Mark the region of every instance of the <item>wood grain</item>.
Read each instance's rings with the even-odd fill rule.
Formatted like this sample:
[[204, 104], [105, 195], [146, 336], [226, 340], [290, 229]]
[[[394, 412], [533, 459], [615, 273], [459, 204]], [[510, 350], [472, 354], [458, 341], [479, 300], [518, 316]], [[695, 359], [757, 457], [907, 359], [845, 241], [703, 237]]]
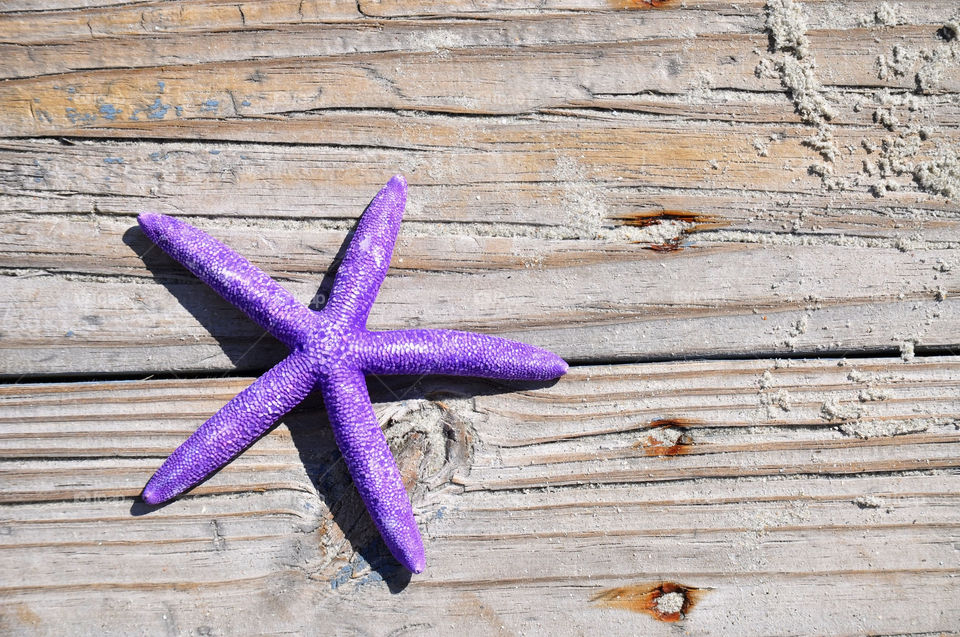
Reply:
[[[869, 248], [729, 246], [686, 250], [672, 257], [635, 249], [614, 260], [610, 254], [579, 262], [565, 250], [552, 255], [557, 265], [529, 268], [509, 261], [514, 242], [500, 243], [506, 265], [488, 272], [425, 272], [438, 255], [432, 254], [422, 265], [400, 245], [401, 268], [385, 281], [370, 319], [370, 329], [425, 327], [480, 330], [520, 339], [552, 349], [573, 361], [618, 360], [730, 355], [747, 351], [759, 355], [829, 352], [839, 355], [884, 351], [899, 355], [923, 347], [944, 348], [960, 342], [957, 268], [942, 273], [939, 268], [955, 258], [954, 250], [907, 252]], [[101, 276], [37, 273], [8, 278], [9, 297], [0, 300], [5, 324], [19, 326], [3, 338], [5, 374], [68, 373], [77, 369], [140, 374], [239, 368], [256, 369], [278, 360], [285, 351], [246, 317], [166, 259], [157, 255], [154, 276]], [[319, 278], [311, 272], [285, 272], [285, 264], [277, 264], [275, 274], [306, 304], [317, 293]], [[137, 266], [134, 254], [130, 253], [114, 267]], [[271, 250], [278, 244], [243, 230]], [[565, 290], [549, 296], [530, 293], [539, 289]], [[294, 244], [304, 238], [287, 234], [284, 239]]]
[[[101, 132], [113, 128], [112, 122], [129, 120], [165, 120], [250, 117], [328, 109], [372, 109], [480, 114], [518, 114], [558, 107], [593, 106], [593, 98], [635, 96], [656, 93], [678, 94], [701, 88], [781, 93], [778, 79], [755, 73], [755, 68], [765, 54], [766, 36], [754, 35], [705, 35], [692, 41], [658, 38], [597, 46], [593, 44], [546, 45], [519, 52], [511, 47], [445, 49], [441, 52], [369, 52], [361, 65], [349, 56], [302, 57], [294, 67], [285, 59], [193, 64], [186, 79], [167, 74], [162, 66], [139, 69], [81, 71], [5, 81], [0, 87], [3, 122], [0, 132], [14, 136], [28, 132], [56, 134], [96, 125]], [[908, 73], [890, 73], [883, 81], [877, 77], [875, 57], [903, 40], [931, 38], [934, 27], [897, 27], [878, 32], [857, 29], [846, 32], [843, 46], [836, 46], [834, 31], [810, 38], [815, 57], [831, 69], [830, 85], [846, 88], [912, 89], [914, 78]], [[960, 85], [960, 73], [943, 74], [934, 93], [955, 93]], [[620, 70], [615, 74], [603, 72], [612, 65]]]
[[[260, 1], [5, 0], [0, 8], [0, 378], [0, 625], [3, 634], [612, 634], [939, 634], [958, 630], [960, 518], [960, 273], [960, 43], [956, 2], [583, 0], [440, 2], [434, 0]], [[378, 188], [397, 171], [412, 185], [393, 264], [371, 316], [370, 328], [445, 327], [494, 333], [551, 348], [575, 364], [564, 380], [541, 387], [438, 378], [368, 379], [427, 543], [429, 570], [410, 581], [387, 556], [339, 460], [319, 399], [312, 397], [246, 453], [182, 500], [151, 512], [136, 497], [148, 477], [177, 443], [285, 351], [146, 240], [134, 219], [145, 210], [179, 215], [236, 248], [307, 303], [320, 303], [356, 218]]]
[[[134, 498], [150, 473], [173, 447], [210, 413], [249, 382], [249, 378], [17, 385], [0, 387], [0, 450], [4, 520], [0, 554], [4, 572], [21, 574], [3, 587], [3, 626], [12, 631], [51, 632], [66, 611], [80, 633], [102, 624], [120, 630], [189, 632], [203, 629], [281, 632], [326, 622], [333, 633], [375, 626], [378, 635], [409, 628], [412, 615], [421, 631], [524, 632], [588, 631], [599, 623], [615, 634], [667, 634], [669, 624], [590, 600], [607, 589], [669, 580], [704, 591], [682, 622], [694, 634], [720, 627], [741, 634], [813, 632], [934, 632], [955, 627], [960, 519], [960, 357], [932, 357], [906, 362], [884, 359], [714, 362], [578, 367], [552, 387], [534, 388], [449, 379], [369, 380], [378, 413], [411, 484], [418, 520], [426, 539], [429, 569], [392, 596], [405, 582], [382, 550], [344, 472], [318, 402], [311, 401], [226, 468], [187, 497], [159, 510], [145, 512]], [[682, 433], [689, 442], [682, 456], [660, 452]], [[237, 604], [251, 610], [240, 621]]]
[[[192, 5], [115, 4], [79, 13], [69, 8], [0, 15], [16, 62], [0, 88], [0, 187], [2, 277], [13, 291], [1, 313], [17, 329], [3, 335], [0, 373], [8, 375], [260, 370], [283, 353], [237, 314], [151, 250], [133, 227], [133, 214], [146, 210], [189, 216], [282, 279], [308, 302], [362, 208], [390, 173], [403, 171], [412, 185], [401, 245], [374, 316], [374, 327], [391, 329], [418, 325], [478, 330], [525, 338], [578, 362], [709, 356], [898, 351], [911, 345], [941, 351], [954, 345], [955, 246], [960, 240], [952, 183], [948, 174], [960, 143], [956, 65], [946, 64], [956, 47], [936, 35], [950, 15], [950, 3], [904, 7], [880, 24], [873, 4], [849, 1], [833, 11], [818, 3], [803, 5], [805, 54], [770, 46], [765, 5], [750, 2], [732, 12], [722, 3], [608, 12], [590, 4], [534, 8], [520, 3], [479, 19], [452, 6], [439, 29], [435, 6], [421, 3], [331, 7], [279, 2], [251, 5], [209, 2]], [[830, 118], [809, 115], [806, 102], [822, 98], [831, 106]], [[674, 210], [708, 221], [691, 224], [658, 214]], [[794, 71], [807, 73], [808, 89], [795, 88]], [[123, 69], [95, 56], [123, 56]], [[151, 351], [142, 348], [144, 330], [151, 331]], [[141, 53], [109, 47], [154, 47]]]

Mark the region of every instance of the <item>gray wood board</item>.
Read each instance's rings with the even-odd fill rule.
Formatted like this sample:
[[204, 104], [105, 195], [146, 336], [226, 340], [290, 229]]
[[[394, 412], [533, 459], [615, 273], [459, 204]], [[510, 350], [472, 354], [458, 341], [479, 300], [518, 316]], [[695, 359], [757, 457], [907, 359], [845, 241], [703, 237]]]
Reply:
[[665, 582], [695, 589], [681, 627], [691, 633], [726, 631], [742, 634], [949, 632], [960, 620], [957, 604], [960, 479], [960, 357], [930, 357], [907, 362], [889, 358], [836, 362], [816, 360], [665, 363], [575, 368], [555, 385], [538, 388], [442, 378], [367, 384], [411, 492], [427, 548], [428, 570], [409, 582], [390, 564], [344, 470], [318, 400], [311, 399], [247, 452], [185, 498], [152, 512], [136, 502], [138, 491], [166, 454], [200, 422], [251, 380], [244, 378], [12, 385], [0, 387], [3, 520], [0, 557], [8, 577], [2, 592], [3, 626], [10, 631], [53, 632], [67, 616], [76, 632], [241, 631], [312, 631], [387, 634], [402, 630], [523, 633], [588, 632], [602, 624], [608, 634], [672, 634], [675, 628], [652, 618], [643, 593]]

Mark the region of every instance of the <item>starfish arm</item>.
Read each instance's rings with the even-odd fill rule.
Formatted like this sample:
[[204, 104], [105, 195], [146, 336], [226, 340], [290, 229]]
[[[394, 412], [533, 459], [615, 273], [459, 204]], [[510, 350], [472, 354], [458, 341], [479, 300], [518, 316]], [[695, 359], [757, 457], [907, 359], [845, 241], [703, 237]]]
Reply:
[[370, 515], [393, 556], [405, 567], [415, 573], [421, 573], [425, 567], [425, 555], [422, 540], [414, 518], [410, 501], [403, 484], [396, 464], [370, 402], [364, 377], [359, 370], [339, 368], [320, 382], [324, 400], [334, 435], [355, 485]]
[[232, 399], [201, 426], [171, 454], [149, 481], [142, 493], [143, 500], [150, 504], [157, 504], [170, 499], [193, 487], [232, 459], [264, 433], [281, 417], [302, 401], [310, 392], [316, 382], [316, 374], [311, 370], [309, 360], [301, 354], [292, 354], [271, 369]]
[[336, 274], [330, 297], [325, 310], [344, 320], [353, 322], [361, 327], [366, 324], [367, 317], [388, 269], [403, 213], [406, 199], [406, 182], [402, 176], [396, 175], [376, 195], [363, 214]]
[[362, 368], [366, 373], [381, 374], [448, 374], [519, 380], [547, 380], [561, 376], [567, 372], [568, 365], [562, 358], [546, 350], [507, 339], [481, 334], [448, 330], [405, 330], [403, 331], [367, 332], [364, 339], [355, 346], [360, 358]]
[[137, 219], [145, 234], [170, 256], [179, 262], [228, 301], [243, 311], [280, 341], [292, 347], [297, 341], [305, 326], [311, 322], [314, 313], [296, 300], [291, 294], [265, 273], [238, 254], [206, 233], [176, 218], [156, 213], [141, 213]]

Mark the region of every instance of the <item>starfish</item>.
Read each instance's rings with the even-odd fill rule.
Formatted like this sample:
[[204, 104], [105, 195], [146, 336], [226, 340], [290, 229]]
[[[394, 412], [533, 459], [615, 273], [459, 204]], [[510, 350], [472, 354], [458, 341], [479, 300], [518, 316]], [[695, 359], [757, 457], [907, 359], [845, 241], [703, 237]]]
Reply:
[[321, 392], [335, 438], [357, 490], [392, 555], [408, 570], [419, 574], [425, 567], [424, 547], [405, 488], [370, 401], [364, 374], [439, 374], [522, 380], [547, 380], [563, 375], [569, 366], [557, 355], [536, 347], [488, 335], [447, 330], [367, 331], [366, 320], [388, 269], [406, 201], [406, 181], [398, 174], [374, 197], [361, 218], [336, 275], [328, 302], [319, 312], [309, 308], [249, 261], [202, 231], [173, 217], [146, 212], [137, 216], [140, 227], [153, 242], [289, 348], [290, 354], [223, 406], [170, 455], [144, 487], [141, 498], [150, 505], [165, 502], [194, 487], [242, 452], [316, 388]]

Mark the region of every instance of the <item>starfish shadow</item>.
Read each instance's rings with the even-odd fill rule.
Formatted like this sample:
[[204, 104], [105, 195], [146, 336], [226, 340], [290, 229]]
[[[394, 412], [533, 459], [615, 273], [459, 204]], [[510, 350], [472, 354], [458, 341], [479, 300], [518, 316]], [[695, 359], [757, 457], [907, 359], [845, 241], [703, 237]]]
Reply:
[[318, 311], [322, 310], [328, 300], [333, 286], [337, 271], [354, 236], [359, 219], [357, 219], [341, 244], [331, 264], [324, 273], [318, 288], [313, 297], [307, 305], [311, 310]]
[[[298, 408], [283, 418], [309, 478], [354, 552], [353, 558], [330, 580], [333, 587], [369, 567], [374, 580], [383, 580], [394, 594], [401, 592], [411, 580], [411, 573], [393, 557], [375, 526], [351, 479], [336, 443], [319, 395], [314, 393]], [[402, 376], [376, 377], [368, 376], [367, 386], [371, 401], [374, 405], [404, 400], [427, 399], [438, 393], [468, 397], [490, 395], [551, 386], [558, 381], [505, 381], [447, 376]], [[371, 574], [360, 576], [360, 585], [370, 581]], [[416, 486], [409, 492], [416, 506]]]
[[[234, 367], [234, 371], [260, 374], [273, 366], [288, 355], [287, 349], [272, 336], [261, 329], [240, 310], [228, 302], [155, 245], [143, 232], [139, 226], [133, 226], [124, 233], [122, 240], [140, 258], [155, 280], [176, 298], [180, 305], [190, 313], [217, 342]], [[189, 371], [189, 363], [178, 362], [179, 368]]]
[[[287, 427], [306, 474], [338, 527], [350, 545], [353, 555], [336, 573], [331, 573], [330, 585], [334, 588], [356, 577], [359, 586], [382, 580], [393, 595], [402, 592], [411, 581], [412, 574], [393, 557], [373, 522], [351, 479], [336, 442], [319, 393], [315, 391], [300, 405], [285, 416], [264, 435], [268, 435], [282, 423]], [[392, 376], [388, 377], [368, 377], [368, 389], [373, 405], [407, 400], [429, 399], [437, 394], [476, 397], [551, 386], [558, 381], [506, 381], [446, 376]], [[183, 497], [191, 497], [191, 493], [218, 474], [220, 468], [182, 496], [157, 505], [150, 505], [138, 498], [131, 504], [130, 514], [137, 517], [151, 514], [174, 504]]]
[[[339, 571], [331, 574], [330, 584], [334, 588], [357, 576], [359, 586], [382, 580], [393, 594], [401, 593], [410, 582], [412, 574], [393, 557], [368, 513], [367, 509], [353, 483], [336, 442], [319, 392], [314, 392], [270, 429], [265, 436], [282, 424], [286, 426], [307, 476], [352, 550], [353, 555]], [[450, 376], [430, 376], [368, 376], [368, 391], [373, 405], [410, 400], [437, 400], [437, 395], [470, 398], [553, 386], [558, 381], [509, 381]], [[131, 516], [148, 515], [172, 505], [181, 498], [176, 498], [157, 505], [150, 505], [137, 498], [130, 507]], [[181, 497], [190, 497], [195, 490], [218, 474], [222, 468], [209, 475]], [[410, 494], [415, 499], [416, 485]], [[417, 476], [428, 480], [434, 476], [421, 476]], [[242, 455], [249, 447], [236, 454]]]
[[[337, 446], [319, 393], [314, 393], [283, 419], [307, 475], [333, 520], [351, 547], [353, 554], [347, 564], [331, 575], [330, 584], [334, 588], [356, 576], [360, 576], [360, 584], [382, 579], [393, 593], [401, 592], [411, 580], [411, 573], [395, 560], [385, 545], [353, 483]], [[370, 573], [363, 575], [369, 567]]]
[[[353, 549], [354, 555], [349, 564], [331, 577], [331, 585], [335, 588], [345, 571], [352, 576], [369, 568], [376, 576], [368, 575], [359, 581], [366, 583], [372, 580], [385, 581], [392, 593], [401, 592], [411, 580], [411, 573], [393, 558], [372, 521], [351, 479], [337, 446], [319, 392], [308, 397], [302, 404], [286, 415], [257, 440], [236, 455], [241, 455], [282, 424], [286, 426], [308, 477], [331, 515], [336, 526], [341, 530]], [[138, 496], [130, 506], [130, 515], [136, 517], [147, 515], [176, 504], [181, 499], [193, 497], [196, 489], [211, 480], [222, 471], [222, 467], [209, 475], [184, 494], [156, 505], [146, 503]]]
[[[124, 233], [122, 240], [142, 261], [157, 283], [165, 287], [217, 342], [225, 355], [231, 360], [236, 372], [249, 372], [259, 374], [275, 365], [289, 353], [281, 343], [258, 327], [239, 309], [225, 300], [152, 242], [136, 224]], [[363, 215], [355, 220], [322, 278], [317, 291], [307, 305], [311, 310], [318, 311], [326, 304], [338, 270]]]

